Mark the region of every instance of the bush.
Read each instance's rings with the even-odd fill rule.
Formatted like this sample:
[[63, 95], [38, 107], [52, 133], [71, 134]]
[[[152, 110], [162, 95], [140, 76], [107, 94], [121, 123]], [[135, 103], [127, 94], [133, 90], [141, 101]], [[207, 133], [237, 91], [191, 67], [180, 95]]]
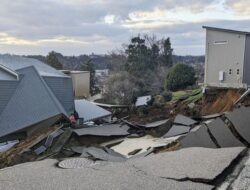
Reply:
[[162, 94], [163, 98], [164, 96], [165, 101], [167, 101], [167, 102], [172, 100], [172, 93], [170, 91], [166, 91], [166, 89]]
[[158, 95], [154, 97], [154, 99], [153, 106], [159, 108], [164, 107], [165, 103], [165, 99], [162, 95]]
[[172, 67], [167, 75], [165, 82], [165, 89], [174, 91], [187, 88], [187, 87], [195, 84], [196, 80], [195, 75], [195, 71], [191, 66], [184, 64], [176, 64], [176, 65]]

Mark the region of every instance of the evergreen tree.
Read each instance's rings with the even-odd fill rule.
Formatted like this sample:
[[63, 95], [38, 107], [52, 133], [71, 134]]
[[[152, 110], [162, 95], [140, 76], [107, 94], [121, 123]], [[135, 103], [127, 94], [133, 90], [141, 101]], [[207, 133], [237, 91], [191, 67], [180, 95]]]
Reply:
[[163, 49], [162, 60], [162, 65], [170, 68], [171, 66], [172, 68], [173, 62], [172, 54], [173, 52], [173, 48], [172, 50], [171, 45], [170, 38], [166, 38], [168, 39], [164, 39], [162, 42]]
[[52, 67], [54, 67], [54, 68], [59, 70], [63, 69], [63, 66], [59, 61], [56, 55], [56, 52], [52, 51], [51, 53], [50, 51], [46, 57], [46, 63]]

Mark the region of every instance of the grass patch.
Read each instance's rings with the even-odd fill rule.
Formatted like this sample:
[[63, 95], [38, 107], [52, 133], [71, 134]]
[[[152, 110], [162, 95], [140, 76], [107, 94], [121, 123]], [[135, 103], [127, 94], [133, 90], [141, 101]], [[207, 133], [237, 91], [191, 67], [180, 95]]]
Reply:
[[173, 92], [173, 97], [171, 101], [184, 101], [184, 103], [190, 103], [195, 102], [201, 99], [203, 95], [201, 89], [194, 89], [196, 90], [181, 91]]

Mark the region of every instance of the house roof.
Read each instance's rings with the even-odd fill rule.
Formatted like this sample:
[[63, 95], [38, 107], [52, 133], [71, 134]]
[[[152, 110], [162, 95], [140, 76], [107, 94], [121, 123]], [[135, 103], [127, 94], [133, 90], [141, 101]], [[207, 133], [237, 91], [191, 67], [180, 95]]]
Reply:
[[1, 55], [0, 56], [0, 65], [2, 65], [1, 67], [5, 66], [4, 67], [12, 71], [17, 71], [17, 70], [31, 66], [33, 66], [37, 69], [38, 73], [42, 76], [61, 77], [68, 77], [68, 76], [61, 72], [38, 60], [32, 58], [28, 58], [20, 56], [15, 55], [3, 54]]
[[151, 99], [151, 96], [140, 96], [142, 97], [138, 97], [136, 103], [135, 102], [136, 108], [138, 106], [142, 106], [147, 105], [148, 101], [152, 100]]
[[33, 125], [40, 122], [52, 117], [62, 114], [67, 115], [66, 111], [60, 103], [42, 78], [37, 71], [34, 66], [32, 66], [18, 70], [17, 70], [20, 74], [20, 79], [18, 84], [16, 84], [16, 88], [8, 102], [5, 106], [0, 116], [0, 137], [4, 136], [17, 131]]
[[84, 121], [89, 121], [105, 117], [112, 115], [110, 114], [112, 113], [98, 106], [91, 102], [84, 99], [80, 99], [82, 100], [75, 100], [75, 108], [78, 113], [80, 118], [84, 118]]
[[210, 30], [220, 31], [223, 32], [234, 33], [246, 35], [250, 35], [250, 32], [245, 31], [241, 31], [229, 29], [219, 28], [216, 27], [202, 26], [202, 28]]

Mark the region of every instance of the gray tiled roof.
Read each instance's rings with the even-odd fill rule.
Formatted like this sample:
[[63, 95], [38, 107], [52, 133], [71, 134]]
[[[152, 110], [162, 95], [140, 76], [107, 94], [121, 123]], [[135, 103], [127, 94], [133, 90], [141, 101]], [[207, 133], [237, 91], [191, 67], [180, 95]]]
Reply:
[[108, 111], [100, 107], [89, 101], [83, 99], [81, 100], [75, 100], [75, 108], [78, 113], [80, 118], [84, 118], [84, 121], [89, 121], [94, 120], [100, 118], [106, 117], [111, 115], [111, 112]]
[[57, 115], [62, 114], [67, 115], [65, 110], [46, 84], [42, 77], [40, 76], [35, 67], [31, 66], [17, 71], [20, 73], [20, 80], [19, 84], [16, 89], [11, 98], [5, 107], [0, 116], [0, 137], [4, 136], [32, 125]]
[[31, 66], [34, 66], [37, 70], [41, 76], [46, 76], [63, 77], [68, 77], [68, 76], [61, 72], [53, 68], [38, 60], [30, 58], [26, 58], [21, 56], [5, 54], [4, 55], [0, 55], [0, 64], [14, 71], [16, 71], [23, 68]]

